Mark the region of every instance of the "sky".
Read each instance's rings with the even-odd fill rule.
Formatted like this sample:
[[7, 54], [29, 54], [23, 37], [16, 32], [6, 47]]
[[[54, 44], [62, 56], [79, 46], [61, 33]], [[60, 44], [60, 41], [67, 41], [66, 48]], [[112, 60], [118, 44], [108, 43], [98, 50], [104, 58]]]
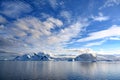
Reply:
[[0, 51], [11, 52], [22, 54], [32, 52], [43, 52], [55, 54], [66, 54], [79, 53], [81, 50], [86, 51], [86, 50], [91, 51], [95, 51], [100, 54], [120, 54], [120, 0], [67, 0], [17, 0], [0, 0]]

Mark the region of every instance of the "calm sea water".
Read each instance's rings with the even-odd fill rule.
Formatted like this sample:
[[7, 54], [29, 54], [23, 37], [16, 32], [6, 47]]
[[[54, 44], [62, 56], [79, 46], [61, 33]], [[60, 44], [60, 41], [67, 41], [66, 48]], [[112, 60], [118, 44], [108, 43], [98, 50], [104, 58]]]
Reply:
[[56, 62], [50, 61], [46, 62], [34, 61], [0, 61], [0, 80], [120, 80], [120, 62], [92, 62], [94, 63], [88, 62], [72, 62], [62, 61]]

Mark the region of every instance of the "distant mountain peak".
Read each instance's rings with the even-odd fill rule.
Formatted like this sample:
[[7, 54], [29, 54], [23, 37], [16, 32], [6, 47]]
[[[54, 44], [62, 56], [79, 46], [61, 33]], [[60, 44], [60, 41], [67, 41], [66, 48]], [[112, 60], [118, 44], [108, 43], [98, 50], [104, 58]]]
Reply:
[[16, 56], [18, 57], [14, 58], [14, 60], [23, 61], [27, 61], [25, 60], [30, 61], [48, 61], [50, 58], [50, 56], [43, 53], [44, 52], [40, 52], [38, 53], [33, 53], [32, 55], [30, 54], [25, 54], [21, 56]]
[[79, 55], [74, 59], [77, 61], [95, 61], [96, 59], [96, 58], [93, 54], [89, 53], [84, 53], [80, 55]]

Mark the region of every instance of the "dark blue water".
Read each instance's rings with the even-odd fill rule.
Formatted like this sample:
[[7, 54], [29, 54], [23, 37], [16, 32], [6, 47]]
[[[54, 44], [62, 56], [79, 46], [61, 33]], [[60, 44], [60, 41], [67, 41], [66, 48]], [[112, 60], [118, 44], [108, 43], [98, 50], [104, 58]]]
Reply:
[[88, 62], [69, 62], [65, 61], [57, 62], [47, 61], [49, 62], [32, 61], [0, 61], [0, 80], [120, 80], [120, 62], [92, 62], [94, 63]]

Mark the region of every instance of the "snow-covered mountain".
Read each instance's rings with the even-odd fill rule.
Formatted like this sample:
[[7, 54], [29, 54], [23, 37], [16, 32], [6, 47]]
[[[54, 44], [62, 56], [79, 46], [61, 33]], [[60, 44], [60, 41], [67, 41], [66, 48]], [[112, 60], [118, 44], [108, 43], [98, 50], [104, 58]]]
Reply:
[[95, 56], [90, 53], [84, 53], [80, 55], [79, 55], [75, 58], [73, 59], [76, 61], [96, 61], [96, 56]]
[[[96, 61], [120, 61], [120, 55], [104, 55], [92, 53], [92, 52], [89, 53], [85, 52], [87, 53], [82, 53], [79, 55], [72, 57], [74, 56], [63, 55], [65, 56], [61, 55], [63, 56], [58, 55], [60, 56], [56, 55], [52, 56], [44, 53], [43, 52], [39, 52], [39, 53], [25, 54], [21, 56], [17, 56], [13, 59], [12, 60], [17, 61], [48, 61], [52, 60], [53, 61], [93, 61], [91, 62]], [[11, 60], [12, 59], [5, 59], [7, 60]], [[4, 60], [3, 58], [2, 60]]]
[[120, 55], [105, 55], [97, 54], [97, 61], [120, 61]]
[[51, 57], [47, 54], [42, 53], [44, 52], [38, 52], [40, 53], [27, 54], [20, 56], [15, 57], [14, 60], [17, 61], [49, 61]]
[[96, 56], [93, 55], [89, 53], [84, 53], [80, 55], [79, 55], [75, 58], [73, 59], [76, 61], [120, 61], [120, 55], [106, 55], [96, 54]]

